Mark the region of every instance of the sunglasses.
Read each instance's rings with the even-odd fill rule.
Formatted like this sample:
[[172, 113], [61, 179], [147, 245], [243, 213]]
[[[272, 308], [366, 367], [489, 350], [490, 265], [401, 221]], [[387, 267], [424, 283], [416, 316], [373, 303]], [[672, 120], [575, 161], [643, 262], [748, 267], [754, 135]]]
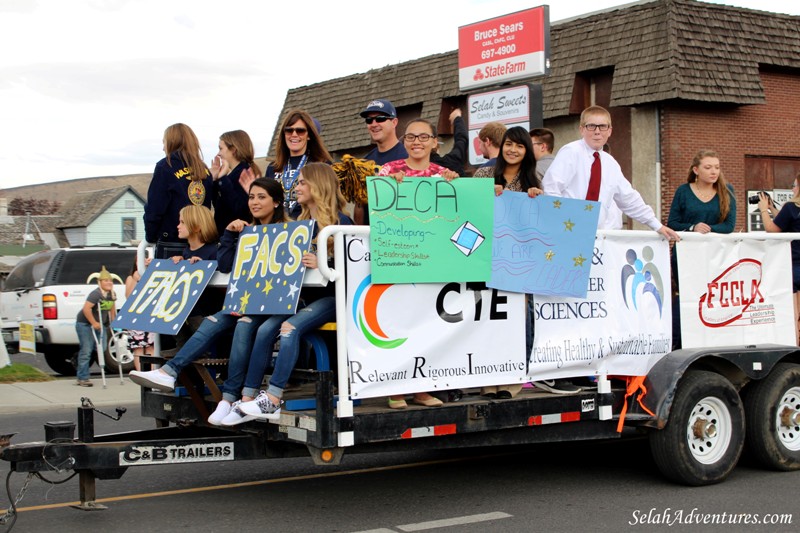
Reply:
[[307, 133], [307, 128], [297, 127], [298, 128], [292, 127], [288, 127], [284, 128], [284, 133], [289, 134], [291, 134], [290, 135], [295, 133], [299, 135], [302, 135]]
[[372, 124], [373, 122], [382, 123], [388, 121], [386, 120], [391, 120], [391, 117], [387, 116], [377, 116], [373, 117], [366, 117], [364, 122], [368, 125]]

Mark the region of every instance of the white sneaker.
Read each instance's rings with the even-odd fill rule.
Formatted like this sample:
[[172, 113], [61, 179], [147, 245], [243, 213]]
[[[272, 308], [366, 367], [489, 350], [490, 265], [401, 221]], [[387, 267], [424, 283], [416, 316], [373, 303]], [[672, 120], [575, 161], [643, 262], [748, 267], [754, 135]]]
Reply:
[[533, 381], [532, 384], [537, 388], [556, 394], [571, 394], [581, 392], [582, 388], [577, 386], [566, 380], [543, 380], [539, 381]]
[[218, 404], [214, 412], [210, 415], [208, 419], [208, 423], [212, 425], [221, 425], [222, 421], [230, 412], [232, 407], [231, 403], [225, 400], [221, 400]]
[[261, 391], [257, 397], [251, 401], [242, 403], [238, 408], [245, 414], [250, 415], [257, 419], [267, 419], [274, 420], [279, 419], [280, 415], [282, 401], [275, 405], [269, 398], [266, 391]]
[[256, 417], [243, 413], [239, 408], [243, 401], [240, 400], [233, 403], [229, 413], [221, 420], [221, 425], [226, 426], [232, 426], [253, 420], [255, 420]]
[[141, 386], [155, 389], [167, 392], [173, 392], [175, 387], [175, 378], [157, 369], [145, 372], [141, 371], [129, 371], [129, 378], [135, 383]]

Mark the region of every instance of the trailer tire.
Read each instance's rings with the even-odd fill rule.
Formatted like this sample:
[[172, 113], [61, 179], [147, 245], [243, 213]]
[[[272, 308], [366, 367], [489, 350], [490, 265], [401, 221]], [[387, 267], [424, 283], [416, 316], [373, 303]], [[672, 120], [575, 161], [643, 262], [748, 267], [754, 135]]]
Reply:
[[749, 452], [762, 466], [775, 470], [788, 471], [800, 469], [800, 365], [785, 363], [779, 363], [766, 378], [751, 385], [745, 400], [745, 411], [747, 423], [746, 441]]
[[733, 385], [723, 377], [713, 372], [689, 370], [678, 384], [669, 419], [664, 429], [650, 433], [651, 452], [659, 469], [669, 480], [694, 486], [708, 485], [721, 482], [729, 475], [739, 460], [743, 447], [745, 432], [745, 418], [741, 400]]

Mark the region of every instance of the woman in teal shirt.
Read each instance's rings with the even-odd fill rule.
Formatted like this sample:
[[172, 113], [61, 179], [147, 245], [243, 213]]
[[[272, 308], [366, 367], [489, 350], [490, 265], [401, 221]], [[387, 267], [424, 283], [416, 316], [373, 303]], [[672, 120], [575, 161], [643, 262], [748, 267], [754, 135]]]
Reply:
[[719, 158], [715, 152], [708, 150], [701, 150], [694, 158], [688, 176], [687, 183], [679, 186], [675, 193], [670, 210], [667, 226], [676, 231], [692, 231], [704, 234], [711, 232], [718, 233], [732, 233], [736, 219], [736, 205], [732, 186], [727, 183], [720, 168]]

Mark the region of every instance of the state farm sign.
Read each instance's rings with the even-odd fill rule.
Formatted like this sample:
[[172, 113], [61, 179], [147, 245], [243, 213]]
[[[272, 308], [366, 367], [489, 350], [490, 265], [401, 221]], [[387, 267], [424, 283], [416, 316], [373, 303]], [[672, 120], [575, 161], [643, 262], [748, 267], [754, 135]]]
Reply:
[[548, 74], [549, 66], [549, 6], [538, 7], [465, 26], [459, 27], [459, 88], [464, 90]]

